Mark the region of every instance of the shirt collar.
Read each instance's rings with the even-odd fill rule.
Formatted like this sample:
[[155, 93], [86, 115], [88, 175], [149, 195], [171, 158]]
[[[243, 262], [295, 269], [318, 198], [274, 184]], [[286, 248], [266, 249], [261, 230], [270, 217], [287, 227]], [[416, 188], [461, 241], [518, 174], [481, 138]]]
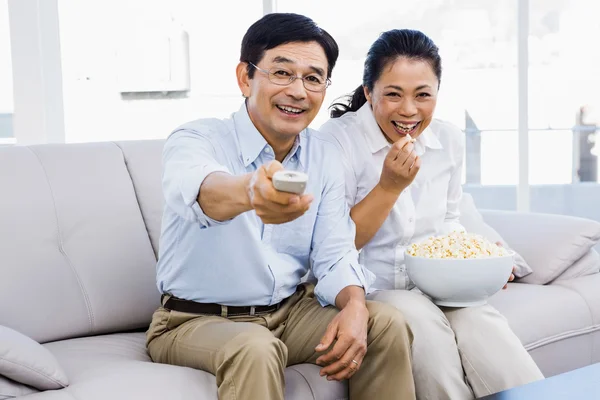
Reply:
[[[247, 167], [255, 161], [259, 157], [261, 153], [268, 144], [260, 132], [259, 132], [250, 118], [245, 102], [244, 101], [239, 110], [233, 116], [236, 134], [240, 145], [241, 156], [244, 166]], [[301, 165], [307, 165], [304, 158], [306, 152], [302, 152], [301, 149], [306, 142], [305, 129], [296, 138], [296, 139], [286, 159], [296, 155]]]
[[[363, 123], [366, 129], [365, 133], [365, 137], [370, 150], [374, 154], [389, 146], [390, 144], [382, 133], [380, 128], [373, 114], [370, 104], [367, 101], [357, 112], [358, 117]], [[429, 126], [417, 137], [416, 141], [423, 149], [426, 147], [433, 149], [443, 149], [442, 144], [433, 132]]]

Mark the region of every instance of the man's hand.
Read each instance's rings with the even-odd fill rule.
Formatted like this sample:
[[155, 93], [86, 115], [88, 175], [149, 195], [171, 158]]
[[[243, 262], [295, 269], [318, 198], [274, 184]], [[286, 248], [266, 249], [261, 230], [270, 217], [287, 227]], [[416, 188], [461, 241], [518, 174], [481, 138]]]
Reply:
[[316, 361], [319, 366], [326, 366], [320, 370], [320, 376], [327, 376], [327, 380], [335, 380], [339, 381], [350, 378], [360, 367], [367, 350], [367, 325], [369, 313], [364, 302], [356, 302], [348, 302], [346, 305], [330, 323], [320, 343], [315, 349], [317, 352], [326, 351], [337, 338], [336, 344], [330, 351], [320, 356]]
[[410, 185], [414, 179], [421, 166], [421, 159], [414, 153], [414, 146], [409, 137], [407, 136], [397, 141], [396, 141], [389, 151], [385, 159], [380, 179], [379, 184], [384, 190], [399, 195], [404, 189]]
[[252, 207], [264, 224], [282, 224], [293, 220], [303, 215], [309, 208], [313, 199], [313, 195], [305, 195], [299, 196], [295, 194], [278, 191], [273, 187], [272, 178], [275, 172], [283, 169], [283, 166], [277, 161], [273, 161], [268, 164], [261, 166], [251, 177], [248, 184], [247, 189], [248, 196]]

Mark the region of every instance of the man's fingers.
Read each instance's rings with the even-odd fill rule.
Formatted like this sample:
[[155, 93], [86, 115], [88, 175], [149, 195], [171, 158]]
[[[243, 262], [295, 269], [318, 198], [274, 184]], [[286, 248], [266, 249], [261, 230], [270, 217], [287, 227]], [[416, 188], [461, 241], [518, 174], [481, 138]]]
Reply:
[[[327, 350], [331, 345], [335, 339], [337, 334], [337, 324], [330, 324], [327, 329], [320, 342], [315, 349], [316, 352], [321, 352]], [[320, 358], [315, 361], [319, 364]]]
[[266, 176], [270, 179], [272, 179], [275, 172], [279, 171], [284, 169], [282, 165], [279, 161], [275, 160], [273, 160], [265, 166], [265, 168]]
[[261, 192], [265, 200], [269, 202], [284, 206], [296, 204], [300, 203], [300, 196], [296, 194], [279, 191], [275, 189], [271, 182], [267, 187], [264, 188]]
[[322, 376], [334, 376], [339, 374], [342, 375], [352, 372], [352, 370], [357, 370], [362, 360], [363, 354], [360, 343], [355, 343], [348, 348], [340, 359], [321, 369], [320, 374]]
[[328, 352], [317, 359], [317, 365], [327, 365], [337, 361], [341, 359], [351, 346], [353, 344], [350, 340], [342, 338], [338, 338], [338, 339], [333, 348]]

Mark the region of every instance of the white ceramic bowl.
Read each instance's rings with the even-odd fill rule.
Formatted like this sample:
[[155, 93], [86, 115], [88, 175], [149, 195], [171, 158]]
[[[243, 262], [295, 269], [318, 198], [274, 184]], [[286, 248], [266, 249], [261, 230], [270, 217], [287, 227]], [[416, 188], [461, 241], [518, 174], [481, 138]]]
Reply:
[[431, 297], [435, 304], [450, 307], [468, 307], [486, 304], [488, 298], [500, 290], [507, 282], [511, 274], [514, 263], [514, 252], [510, 252], [508, 256], [467, 259], [447, 259], [415, 257], [405, 253], [405, 260], [408, 276], [423, 293]]

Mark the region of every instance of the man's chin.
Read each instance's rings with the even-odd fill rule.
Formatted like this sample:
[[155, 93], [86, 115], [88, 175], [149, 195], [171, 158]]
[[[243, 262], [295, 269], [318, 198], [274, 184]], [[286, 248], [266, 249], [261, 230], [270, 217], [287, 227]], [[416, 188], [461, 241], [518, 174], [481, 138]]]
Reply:
[[296, 136], [305, 129], [306, 129], [308, 125], [305, 120], [304, 122], [299, 121], [295, 123], [287, 123], [281, 124], [278, 128], [278, 132], [283, 136]]

